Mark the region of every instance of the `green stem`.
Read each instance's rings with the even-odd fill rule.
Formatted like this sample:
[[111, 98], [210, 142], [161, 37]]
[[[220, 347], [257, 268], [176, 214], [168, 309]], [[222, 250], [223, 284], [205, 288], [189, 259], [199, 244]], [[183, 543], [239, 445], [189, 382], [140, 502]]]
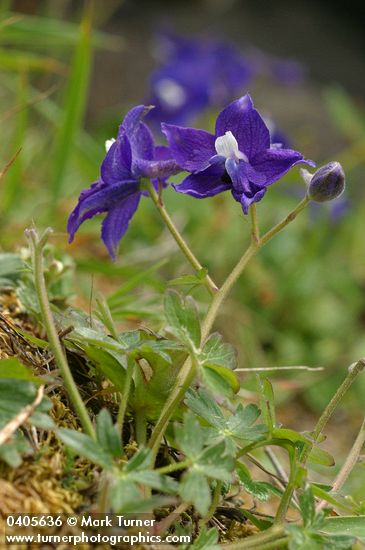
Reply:
[[120, 394], [120, 400], [118, 413], [117, 418], [117, 425], [121, 434], [122, 434], [126, 410], [127, 408], [131, 385], [133, 375], [135, 366], [135, 360], [128, 358], [128, 363], [127, 367], [126, 376], [124, 383], [123, 393]]
[[296, 455], [295, 451], [289, 448], [290, 466], [290, 473], [288, 483], [284, 492], [280, 500], [280, 502], [275, 518], [274, 524], [279, 524], [285, 521], [287, 511], [290, 505], [292, 497], [297, 485], [297, 476]]
[[[365, 367], [365, 359], [361, 359], [349, 367], [347, 376], [338, 389], [335, 394], [326, 407], [319, 419], [312, 434], [313, 444], [305, 446], [300, 455], [299, 456], [299, 463], [304, 467], [314, 443], [318, 443], [323, 430], [327, 424], [337, 406], [357, 376]], [[291, 483], [291, 476], [285, 492], [285, 503], [286, 509], [284, 509], [283, 498], [280, 504], [280, 517], [283, 518], [290, 503], [293, 494], [296, 487], [296, 483]], [[279, 509], [277, 516], [278, 518]]]
[[[292, 212], [270, 230], [257, 242], [252, 242], [248, 248], [227, 278], [221, 288], [214, 293], [213, 298], [205, 319], [202, 325], [202, 337], [201, 341], [203, 344], [211, 330], [221, 306], [235, 283], [240, 276], [251, 259], [258, 251], [258, 250], [287, 225], [296, 218], [309, 202], [309, 198], [305, 197]], [[161, 440], [170, 418], [172, 414], [187, 390], [194, 375], [195, 367], [189, 358], [184, 364], [179, 372], [176, 382], [156, 424], [150, 440], [149, 445], [153, 450], [153, 456], [156, 457]], [[161, 210], [161, 205], [158, 206], [158, 196], [151, 183], [148, 188], [157, 207]]]
[[[348, 477], [357, 463], [363, 446], [365, 442], [365, 416], [355, 441], [344, 463], [336, 477], [331, 490], [332, 493], [338, 493], [341, 489], [346, 481]], [[327, 503], [326, 501], [322, 500], [317, 507], [316, 510], [318, 513]]]
[[207, 524], [211, 519], [213, 517], [217, 507], [218, 506], [222, 488], [222, 481], [218, 480], [216, 480], [216, 485], [214, 489], [213, 495], [212, 502], [209, 508], [208, 512], [205, 517], [201, 520], [200, 525], [201, 527]]
[[147, 438], [147, 427], [146, 418], [143, 410], [138, 408], [135, 412], [135, 422], [136, 440], [138, 445], [141, 446], [145, 446]]
[[[174, 239], [187, 259], [188, 261], [197, 273], [204, 269], [190, 248], [176, 227], [173, 221], [169, 215], [159, 196], [151, 182], [146, 179], [144, 183], [159, 213]], [[206, 286], [210, 293], [213, 295], [219, 290], [217, 286], [208, 274], [203, 279]]]
[[41, 312], [42, 320], [46, 330], [49, 343], [57, 365], [61, 373], [67, 393], [74, 408], [79, 417], [84, 432], [95, 440], [96, 436], [94, 428], [85, 405], [82, 399], [74, 380], [63, 349], [58, 336], [48, 298], [43, 268], [43, 248], [51, 231], [49, 228], [40, 238], [34, 228], [26, 230], [26, 234], [29, 239], [31, 244], [33, 260], [34, 282]]
[[111, 313], [110, 309], [106, 300], [104, 296], [99, 296], [97, 299], [97, 304], [98, 304], [103, 323], [112, 336], [116, 341], [119, 341], [119, 333], [116, 326]]
[[[332, 415], [335, 409], [358, 375], [365, 367], [365, 358], [363, 358], [358, 361], [349, 367], [347, 376], [337, 390], [335, 394], [330, 401], [323, 412], [318, 421], [312, 434], [313, 442], [317, 443], [324, 429]], [[301, 463], [305, 464], [311, 450], [312, 446], [308, 445], [303, 450], [299, 458]]]
[[[263, 548], [267, 548], [266, 544], [270, 544], [274, 542], [280, 543], [278, 542], [285, 537], [285, 532], [283, 526], [273, 526], [268, 529], [255, 535], [250, 536], [243, 540], [236, 543], [226, 544], [222, 545], [223, 550], [262, 550]], [[268, 547], [272, 549], [272, 546]]]
[[168, 474], [176, 471], [188, 468], [192, 465], [192, 463], [190, 459], [186, 459], [186, 460], [179, 462], [174, 462], [166, 466], [161, 467], [154, 470], [154, 472], [155, 472], [162, 475], [164, 474]]
[[254, 202], [250, 207], [251, 225], [251, 236], [252, 242], [257, 244], [260, 240], [260, 234], [257, 216], [257, 212], [256, 205]]
[[167, 400], [153, 431], [149, 444], [152, 449], [152, 456], [156, 457], [160, 443], [167, 425], [174, 410], [185, 394], [195, 376], [196, 366], [189, 356], [178, 373], [176, 379], [176, 383], [170, 395]]

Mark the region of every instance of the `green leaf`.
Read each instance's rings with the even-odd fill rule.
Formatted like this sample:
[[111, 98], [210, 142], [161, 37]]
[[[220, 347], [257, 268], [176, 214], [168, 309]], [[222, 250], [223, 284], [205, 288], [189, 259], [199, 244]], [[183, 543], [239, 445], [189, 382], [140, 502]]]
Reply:
[[231, 344], [225, 343], [222, 341], [222, 337], [219, 333], [214, 333], [209, 336], [199, 356], [199, 363], [203, 366], [208, 366], [213, 367], [217, 366], [224, 367], [231, 370], [235, 369], [237, 365], [237, 355], [235, 350]]
[[216, 479], [223, 481], [232, 482], [232, 473], [235, 466], [235, 459], [227, 452], [224, 440], [213, 447], [209, 447], [203, 451], [193, 464], [192, 469], [197, 469], [207, 476]]
[[266, 378], [263, 379], [260, 377], [262, 384], [262, 393], [263, 391], [262, 400], [265, 405], [262, 405], [264, 417], [266, 422], [269, 427], [270, 431], [271, 431], [275, 428], [276, 424], [275, 406], [274, 393], [272, 385], [270, 381]]
[[316, 446], [313, 446], [309, 455], [308, 460], [313, 463], [322, 465], [330, 467], [335, 465], [335, 461], [332, 455], [326, 451]]
[[176, 494], [178, 487], [178, 483], [173, 479], [167, 476], [164, 476], [158, 473], [151, 470], [146, 470], [142, 471], [138, 471], [132, 472], [128, 475], [128, 479], [132, 480], [139, 484], [148, 486], [156, 490], [169, 494]]
[[208, 529], [204, 526], [200, 531], [199, 535], [192, 545], [189, 548], [192, 550], [221, 550], [221, 546], [218, 543], [218, 532], [216, 528], [212, 528]]
[[105, 452], [109, 454], [115, 458], [119, 458], [122, 453], [121, 437], [117, 426], [113, 424], [113, 422], [109, 411], [105, 408], [99, 412], [96, 418], [96, 432], [98, 441]]
[[347, 499], [341, 495], [337, 493], [331, 493], [331, 487], [330, 485], [326, 491], [322, 485], [312, 483], [312, 489], [314, 496], [323, 500], [324, 500], [330, 504], [339, 508], [345, 510], [349, 512], [353, 512], [353, 507], [348, 505], [350, 504]]
[[10, 441], [0, 446], [0, 459], [7, 463], [10, 467], [15, 468], [19, 467], [22, 462], [22, 457], [25, 455], [31, 455], [33, 451], [29, 441], [25, 438], [23, 433], [18, 429]]
[[321, 529], [322, 532], [332, 535], [345, 535], [352, 536], [358, 538], [365, 543], [365, 516], [333, 516], [325, 519], [323, 527]]
[[188, 296], [184, 298], [174, 291], [168, 291], [165, 295], [164, 306], [166, 318], [175, 336], [188, 346], [191, 349], [195, 350], [199, 348], [201, 337], [200, 324], [197, 311], [196, 306], [192, 298]]
[[197, 274], [193, 275], [184, 275], [180, 277], [170, 280], [168, 283], [169, 286], [186, 286], [195, 287], [204, 284], [204, 280], [207, 274], [208, 273], [206, 269], [201, 269]]
[[184, 474], [180, 483], [179, 491], [180, 495], [184, 502], [191, 502], [199, 513], [203, 517], [207, 514], [211, 501], [211, 493], [208, 481], [207, 480], [203, 473], [195, 470], [190, 470]]
[[151, 450], [142, 446], [133, 456], [128, 462], [123, 469], [123, 472], [127, 473], [141, 471], [150, 467], [151, 459]]
[[275, 428], [272, 432], [273, 439], [274, 438], [291, 441], [295, 443], [299, 442], [307, 444], [311, 444], [311, 441], [301, 434], [295, 431], [295, 430], [284, 428]]
[[97, 370], [101, 372], [108, 380], [110, 380], [117, 390], [123, 393], [126, 373], [126, 369], [123, 363], [123, 359], [120, 355], [118, 361], [118, 355], [114, 355], [113, 352], [102, 349], [92, 345], [84, 346], [84, 351], [87, 356], [95, 366]]
[[240, 383], [234, 372], [224, 367], [210, 365], [203, 367], [200, 371], [201, 378], [210, 390], [218, 395], [222, 394], [230, 398], [233, 394], [238, 392], [240, 388]]
[[[33, 383], [26, 380], [18, 380], [10, 378], [0, 379], [0, 429], [8, 423], [13, 418], [25, 407], [32, 404], [35, 400], [37, 391], [36, 387]], [[42, 412], [47, 411], [50, 407], [50, 401], [46, 398], [44, 398], [36, 410]]]
[[32, 382], [35, 384], [40, 385], [44, 384], [44, 380], [34, 375], [31, 370], [23, 365], [18, 359], [14, 358], [7, 359], [0, 359], [0, 379], [12, 379], [28, 381]]
[[71, 449], [77, 454], [82, 456], [106, 469], [111, 469], [113, 464], [111, 455], [104, 451], [99, 444], [86, 434], [69, 429], [62, 428], [57, 431], [57, 434], [64, 444]]
[[204, 433], [202, 428], [197, 420], [191, 412], [184, 413], [184, 424], [175, 426], [175, 437], [179, 446], [186, 456], [195, 460], [203, 450], [205, 439]]
[[304, 525], [305, 527], [309, 526], [313, 523], [316, 512], [315, 511], [315, 501], [312, 490], [310, 485], [307, 485], [299, 497], [299, 503]]
[[253, 495], [256, 498], [261, 501], [267, 501], [271, 494], [277, 494], [277, 489], [268, 482], [260, 481], [255, 481], [253, 480], [247, 467], [241, 462], [236, 462], [236, 470], [240, 483], [248, 493]]
[[212, 426], [219, 429], [225, 427], [226, 421], [221, 409], [209, 393], [205, 389], [200, 389], [198, 392], [194, 390], [189, 389], [185, 401], [186, 404], [192, 411], [205, 420]]
[[24, 263], [21, 259], [17, 254], [9, 253], [0, 253], [0, 278], [8, 279], [10, 281], [14, 282], [18, 280], [21, 275], [21, 271], [24, 267]]

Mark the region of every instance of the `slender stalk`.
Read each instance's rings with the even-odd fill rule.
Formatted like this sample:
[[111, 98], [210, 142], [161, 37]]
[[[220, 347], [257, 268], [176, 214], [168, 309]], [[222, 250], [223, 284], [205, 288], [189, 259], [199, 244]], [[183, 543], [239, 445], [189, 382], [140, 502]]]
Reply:
[[253, 243], [258, 243], [260, 240], [260, 234], [257, 216], [257, 212], [256, 205], [254, 202], [250, 207], [251, 225], [251, 238]]
[[280, 524], [284, 522], [288, 508], [289, 508], [292, 497], [297, 485], [297, 476], [296, 455], [295, 451], [291, 450], [289, 451], [290, 461], [290, 473], [288, 483], [284, 492], [280, 500], [279, 506], [275, 517], [274, 524]]
[[[203, 268], [199, 261], [194, 254], [176, 227], [173, 221], [169, 215], [159, 195], [152, 184], [149, 180], [145, 180], [145, 185], [159, 213], [174, 239], [189, 262], [196, 272], [200, 272]], [[205, 285], [211, 294], [214, 295], [218, 290], [217, 286], [208, 274], [204, 278]]]
[[[274, 525], [268, 529], [255, 535], [250, 536], [243, 540], [235, 543], [223, 544], [222, 547], [225, 550], [261, 550], [267, 548], [266, 544], [270, 544], [274, 542], [277, 543], [285, 536], [284, 526]], [[276, 548], [271, 546], [268, 548]]]
[[[365, 442], [365, 416], [355, 441], [342, 467], [337, 475], [332, 487], [331, 492], [335, 493], [339, 491], [343, 486], [351, 472], [357, 463], [363, 446]], [[326, 504], [326, 501], [322, 500], [316, 508], [317, 512], [321, 510]]]
[[97, 303], [99, 307], [102, 316], [102, 320], [105, 326], [109, 331], [113, 338], [117, 341], [119, 341], [119, 333], [116, 326], [109, 307], [106, 300], [104, 296], [99, 296], [97, 299]]
[[[313, 444], [318, 441], [324, 429], [331, 417], [335, 409], [357, 376], [365, 367], [365, 359], [363, 358], [350, 366], [346, 378], [337, 390], [335, 394], [326, 407], [319, 419], [312, 434]], [[283, 505], [283, 500], [282, 498], [280, 505], [277, 516], [278, 522], [280, 518], [284, 519], [286, 511], [289, 505], [296, 486], [295, 482], [292, 484], [291, 475], [285, 493], [285, 501]], [[305, 465], [313, 445], [307, 445], [300, 454], [298, 462], [303, 466]], [[280, 517], [278, 518], [278, 513]], [[285, 503], [286, 509], [284, 506]]]
[[[349, 367], [347, 376], [337, 390], [335, 394], [330, 401], [323, 412], [318, 421], [313, 432], [312, 437], [314, 443], [318, 442], [319, 438], [337, 406], [354, 381], [357, 376], [365, 367], [365, 358], [364, 357]], [[311, 450], [311, 446], [306, 446], [303, 450], [299, 458], [301, 463], [304, 464], [308, 457]]]
[[164, 474], [168, 474], [176, 471], [188, 468], [193, 465], [190, 459], [186, 459], [186, 460], [178, 462], [174, 462], [168, 465], [155, 469], [154, 472], [155, 472], [162, 475]]
[[[214, 293], [213, 298], [205, 319], [202, 325], [202, 344], [209, 334], [217, 316], [219, 309], [237, 280], [240, 276], [249, 262], [259, 249], [287, 225], [296, 218], [309, 202], [309, 200], [306, 196], [285, 218], [270, 230], [257, 242], [252, 242], [227, 278], [223, 285]], [[154, 428], [149, 445], [152, 449], [154, 458], [157, 454], [159, 445], [170, 418], [174, 410], [184, 395], [190, 384], [194, 376], [195, 367], [189, 357], [180, 370], [177, 377], [176, 383], [162, 411], [159, 419]], [[150, 183], [148, 189], [155, 203], [161, 214], [161, 206], [158, 201], [158, 195]], [[167, 214], [162, 210], [164, 219]], [[254, 223], [256, 223], [254, 214]]]
[[176, 383], [170, 395], [167, 400], [153, 431], [149, 444], [152, 449], [153, 458], [157, 456], [158, 449], [165, 430], [172, 414], [175, 408], [184, 396], [191, 383], [194, 378], [196, 369], [195, 363], [189, 357], [183, 365], [177, 375]]
[[214, 489], [213, 495], [212, 502], [209, 508], [208, 512], [205, 517], [201, 520], [200, 525], [201, 527], [207, 524], [211, 519], [213, 517], [217, 507], [218, 506], [222, 488], [222, 481], [218, 480]]
[[310, 200], [306, 195], [298, 204], [295, 209], [292, 210], [282, 221], [277, 224], [266, 233], [260, 240], [261, 245], [266, 244], [274, 236], [284, 228], [290, 223], [295, 220], [298, 215], [308, 204]]
[[135, 412], [135, 426], [136, 440], [139, 446], [143, 446], [146, 444], [147, 434], [147, 427], [146, 418], [143, 410], [138, 408]]
[[94, 439], [96, 439], [95, 431], [87, 410], [76, 385], [74, 380], [63, 349], [61, 345], [55, 325], [48, 298], [43, 268], [43, 248], [51, 231], [50, 229], [46, 230], [40, 238], [34, 228], [26, 230], [26, 234], [31, 244], [34, 276], [34, 282], [41, 312], [42, 320], [46, 330], [48, 339], [56, 364], [60, 371], [70, 400], [79, 418], [85, 433]]
[[135, 363], [134, 359], [128, 359], [128, 363], [127, 367], [126, 376], [124, 383], [123, 393], [120, 394], [120, 400], [118, 413], [117, 418], [117, 422], [116, 422], [121, 434], [122, 434], [123, 426], [128, 402], [133, 374], [134, 373]]

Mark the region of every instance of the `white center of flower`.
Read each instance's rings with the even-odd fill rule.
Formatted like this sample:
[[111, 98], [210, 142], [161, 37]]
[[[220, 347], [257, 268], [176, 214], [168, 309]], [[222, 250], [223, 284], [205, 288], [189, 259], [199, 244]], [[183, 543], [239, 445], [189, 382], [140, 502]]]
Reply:
[[105, 141], [105, 146], [106, 152], [108, 152], [110, 148], [116, 140], [113, 138], [109, 139]]
[[215, 147], [217, 154], [226, 158], [230, 158], [236, 160], [244, 160], [248, 162], [247, 156], [239, 150], [237, 141], [231, 131], [227, 131], [224, 136], [218, 137], [215, 141]]
[[177, 108], [182, 106], [186, 101], [186, 94], [182, 86], [181, 86], [175, 81], [173, 79], [165, 78], [156, 83], [155, 88], [156, 95], [160, 98], [160, 100], [170, 107]]

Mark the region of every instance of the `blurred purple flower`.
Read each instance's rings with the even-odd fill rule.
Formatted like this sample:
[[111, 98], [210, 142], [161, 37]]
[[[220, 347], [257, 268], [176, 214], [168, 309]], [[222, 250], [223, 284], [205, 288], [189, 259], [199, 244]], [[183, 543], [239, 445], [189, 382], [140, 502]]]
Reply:
[[157, 183], [157, 180], [165, 181], [167, 177], [180, 171], [168, 148], [163, 146], [155, 146], [151, 132], [141, 120], [151, 108], [140, 105], [128, 112], [119, 128], [116, 140], [112, 139], [106, 142], [107, 154], [101, 166], [100, 177], [90, 188], [82, 191], [77, 205], [69, 217], [67, 229], [70, 235], [69, 242], [73, 241], [75, 233], [83, 222], [97, 214], [107, 212], [107, 216], [103, 219], [101, 237], [108, 250], [111, 257], [115, 259], [119, 242], [128, 228], [129, 223], [137, 208], [141, 197], [145, 193], [141, 190], [140, 183], [141, 178], [150, 178]]
[[173, 155], [182, 168], [192, 173], [179, 185], [174, 186], [175, 190], [199, 198], [206, 198], [227, 190], [231, 191], [235, 200], [241, 203], [244, 213], [247, 214], [250, 204], [260, 201], [266, 192], [267, 187], [279, 179], [295, 165], [299, 163], [314, 165], [312, 161], [305, 160], [299, 152], [270, 145], [270, 132], [253, 104], [251, 97], [247, 94], [224, 109], [217, 118], [215, 135], [199, 130], [166, 124], [162, 124], [162, 129], [166, 136]]
[[210, 106], [220, 107], [234, 98], [249, 81], [252, 71], [251, 65], [234, 46], [221, 41], [217, 41], [204, 38], [189, 39], [165, 32], [160, 37], [165, 55], [165, 59], [161, 67], [154, 71], [150, 79], [151, 92], [150, 103], [157, 107], [150, 113], [149, 118], [157, 123], [162, 121], [177, 124], [185, 124], [192, 119], [202, 110]]

